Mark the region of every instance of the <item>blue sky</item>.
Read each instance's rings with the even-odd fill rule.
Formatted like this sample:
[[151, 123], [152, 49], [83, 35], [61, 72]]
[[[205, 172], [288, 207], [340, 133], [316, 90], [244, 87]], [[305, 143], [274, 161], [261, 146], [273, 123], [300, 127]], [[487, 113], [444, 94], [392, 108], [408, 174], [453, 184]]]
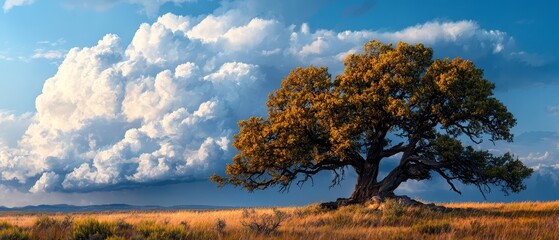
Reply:
[[[61, 203], [80, 204], [120, 203], [140, 204], [289, 205], [331, 200], [350, 195], [356, 177], [350, 172], [341, 186], [329, 189], [329, 173], [318, 175], [314, 186], [293, 187], [289, 193], [279, 193], [274, 189], [250, 194], [234, 188], [218, 189], [206, 179], [212, 172], [220, 173], [235, 152], [230, 144], [238, 121], [252, 115], [263, 115], [267, 93], [278, 87], [282, 78], [295, 66], [326, 65], [334, 75], [342, 70], [342, 58], [349, 53], [360, 51], [362, 44], [369, 40], [421, 42], [434, 48], [436, 57], [461, 57], [473, 60], [496, 85], [495, 94], [517, 118], [514, 143], [484, 144], [480, 147], [499, 153], [510, 151], [536, 170], [525, 192], [505, 197], [496, 192], [487, 196], [489, 201], [546, 200], [559, 199], [559, 96], [558, 48], [554, 44], [559, 41], [557, 4], [542, 0], [526, 2], [496, 1], [372, 1], [368, 0], [340, 1], [327, 0], [297, 1], [239, 0], [235, 1], [141, 0], [5, 0], [0, 15], [0, 206]], [[455, 194], [439, 179], [421, 183], [407, 182], [398, 192], [430, 201], [484, 200], [476, 189], [462, 186], [465, 190], [462, 196]]]

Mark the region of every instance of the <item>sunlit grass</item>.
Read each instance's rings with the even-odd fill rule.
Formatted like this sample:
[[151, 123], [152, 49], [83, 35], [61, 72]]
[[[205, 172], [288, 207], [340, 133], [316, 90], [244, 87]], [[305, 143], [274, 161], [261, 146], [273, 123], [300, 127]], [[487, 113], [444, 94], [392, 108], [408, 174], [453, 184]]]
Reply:
[[187, 210], [181, 211], [136, 211], [54, 214], [43, 215], [30, 213], [0, 213], [0, 239], [11, 239], [5, 236], [18, 237], [25, 239], [40, 239], [43, 234], [75, 236], [85, 236], [90, 233], [96, 233], [100, 236], [107, 236], [111, 239], [253, 239], [559, 239], [559, 202], [482, 203], [456, 203], [440, 204], [452, 210], [446, 211], [437, 211], [423, 207], [404, 207], [392, 202], [383, 207], [382, 212], [375, 206], [347, 206], [334, 211], [323, 210], [316, 205], [301, 207], [277, 208], [283, 214], [278, 228], [268, 232], [260, 232], [249, 227], [251, 222], [261, 224], [267, 216], [272, 217], [278, 212], [268, 208], [259, 208], [249, 211], [237, 209], [202, 211]]

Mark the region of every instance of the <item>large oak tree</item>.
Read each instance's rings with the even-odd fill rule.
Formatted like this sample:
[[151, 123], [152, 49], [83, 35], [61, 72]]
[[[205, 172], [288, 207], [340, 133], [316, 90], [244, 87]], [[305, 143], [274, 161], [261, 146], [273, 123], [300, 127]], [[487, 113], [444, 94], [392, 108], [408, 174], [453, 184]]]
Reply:
[[[410, 179], [417, 180], [430, 179], [433, 174], [438, 174], [447, 181], [451, 189], [460, 193], [454, 182], [477, 186], [482, 193], [489, 191], [491, 185], [500, 187], [504, 193], [517, 192], [526, 188], [523, 182], [533, 171], [509, 153], [500, 156], [472, 147], [484, 140], [495, 141], [499, 140], [512, 141], [514, 137], [509, 130], [517, 123], [513, 116], [501, 102], [493, 97], [494, 85], [483, 77], [483, 72], [470, 61], [459, 58], [451, 59], [433, 59], [433, 50], [420, 44], [412, 45], [400, 42], [396, 47], [376, 41], [365, 44], [363, 53], [351, 54], [344, 60], [345, 71], [333, 80], [325, 67], [296, 68], [283, 81], [280, 89], [270, 94], [267, 104], [268, 118], [255, 117], [239, 122], [240, 131], [234, 138], [233, 146], [239, 151], [232, 163], [227, 165], [225, 178], [214, 174], [211, 179], [220, 185], [229, 184], [243, 187], [250, 191], [279, 185], [281, 189], [287, 189], [293, 182], [302, 183], [321, 171], [333, 171], [333, 184], [339, 183], [346, 169], [353, 169], [358, 176], [354, 191], [348, 202], [361, 203], [393, 196], [393, 191], [403, 182]], [[381, 161], [395, 161], [398, 165], [383, 178], [379, 180], [379, 168]]]

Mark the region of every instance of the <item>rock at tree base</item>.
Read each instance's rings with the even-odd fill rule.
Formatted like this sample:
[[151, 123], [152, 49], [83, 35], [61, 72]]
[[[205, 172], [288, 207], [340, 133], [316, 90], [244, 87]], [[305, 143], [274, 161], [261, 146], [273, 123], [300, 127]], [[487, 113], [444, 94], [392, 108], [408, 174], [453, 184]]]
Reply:
[[[378, 204], [377, 209], [383, 211], [384, 207], [387, 200], [392, 200], [397, 204], [401, 206], [408, 207], [423, 207], [428, 208], [433, 211], [442, 212], [446, 212], [451, 211], [443, 206], [438, 206], [433, 203], [426, 204], [413, 199], [405, 195], [399, 196], [394, 195], [394, 196], [387, 197], [383, 199], [378, 196], [374, 196], [368, 204]], [[320, 207], [331, 210], [335, 210], [342, 206], [346, 206], [354, 204], [360, 204], [349, 199], [345, 198], [339, 198], [334, 202], [325, 202], [320, 204]]]

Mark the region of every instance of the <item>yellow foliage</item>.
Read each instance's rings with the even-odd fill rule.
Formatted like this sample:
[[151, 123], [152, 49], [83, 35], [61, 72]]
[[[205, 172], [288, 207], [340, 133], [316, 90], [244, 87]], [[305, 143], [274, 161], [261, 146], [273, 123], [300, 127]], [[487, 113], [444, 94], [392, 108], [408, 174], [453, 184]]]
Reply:
[[[400, 154], [400, 176], [381, 189], [395, 189], [401, 182], [409, 179], [422, 180], [429, 178], [432, 170], [447, 179], [454, 179], [466, 184], [482, 185], [494, 184], [514, 192], [523, 189], [522, 180], [532, 173], [523, 166], [515, 163], [518, 170], [513, 178], [502, 175], [507, 171], [489, 171], [497, 161], [502, 165], [509, 164], [511, 159], [499, 162], [489, 154], [468, 152], [460, 141], [460, 136], [465, 136], [475, 141], [488, 136], [492, 140], [503, 140], [512, 141], [510, 130], [517, 122], [500, 101], [493, 97], [493, 84], [483, 78], [483, 72], [470, 61], [459, 58], [451, 59], [433, 59], [433, 50], [421, 44], [409, 44], [401, 42], [395, 45], [372, 41], [364, 45], [364, 52], [348, 55], [344, 62], [345, 68], [343, 73], [333, 78], [325, 67], [298, 67], [290, 72], [282, 82], [281, 87], [270, 94], [266, 104], [268, 111], [268, 117], [255, 117], [239, 122], [240, 131], [234, 138], [233, 145], [239, 152], [227, 167], [227, 177], [211, 176], [219, 185], [230, 184], [243, 187], [250, 191], [278, 185], [284, 190], [299, 176], [304, 176], [303, 181], [322, 170], [337, 171], [349, 167], [355, 170], [359, 176], [367, 176], [362, 185], [379, 187], [377, 176], [381, 160]], [[335, 172], [334, 184], [342, 178]], [[379, 192], [370, 188], [366, 193]], [[357, 201], [364, 201], [366, 197], [361, 196]], [[492, 176], [481, 176], [489, 172]], [[444, 142], [450, 145], [442, 147]]]

